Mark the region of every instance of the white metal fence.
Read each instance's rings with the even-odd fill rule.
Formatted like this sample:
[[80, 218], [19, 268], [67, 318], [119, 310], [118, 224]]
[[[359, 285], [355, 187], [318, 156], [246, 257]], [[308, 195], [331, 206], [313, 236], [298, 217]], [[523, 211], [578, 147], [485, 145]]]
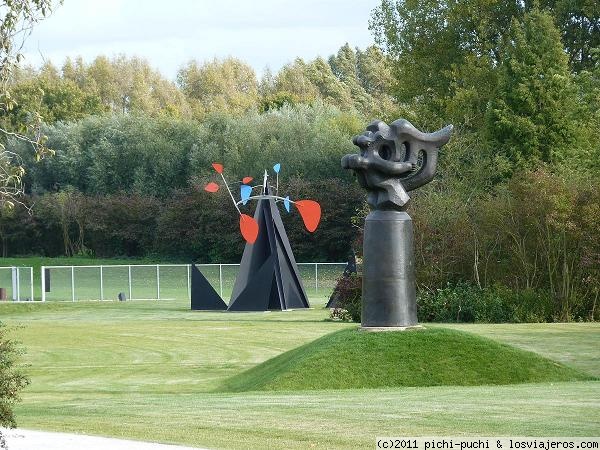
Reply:
[[34, 301], [34, 292], [33, 269], [32, 267], [0, 267], [0, 288], [4, 288], [6, 293], [6, 300], [19, 301]]
[[[41, 266], [41, 301], [117, 300], [119, 293], [123, 293], [128, 300], [149, 299], [163, 300], [190, 298], [190, 265], [180, 264], [160, 264], [156, 265], [110, 265], [78, 266]], [[307, 293], [310, 297], [327, 297], [331, 292], [337, 279], [344, 270], [346, 263], [299, 263], [298, 267]], [[239, 264], [197, 264], [200, 270], [224, 300], [230, 297], [239, 269]]]

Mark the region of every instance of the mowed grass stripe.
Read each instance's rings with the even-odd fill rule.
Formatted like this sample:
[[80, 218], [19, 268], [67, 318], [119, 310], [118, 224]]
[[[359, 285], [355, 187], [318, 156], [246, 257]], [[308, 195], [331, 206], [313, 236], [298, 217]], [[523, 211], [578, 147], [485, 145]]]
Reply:
[[572, 382], [497, 386], [453, 387], [424, 387], [416, 388], [289, 392], [260, 392], [225, 394], [142, 394], [136, 393], [117, 395], [56, 393], [52, 394], [26, 394], [18, 410], [20, 425], [31, 428], [76, 432], [200, 446], [212, 448], [249, 449], [280, 448], [300, 449], [311, 448], [373, 448], [376, 436], [446, 435], [529, 436], [595, 436], [600, 431], [600, 382]]
[[27, 351], [25, 358], [33, 383], [27, 388], [33, 392], [47, 392], [72, 390], [94, 392], [192, 392], [211, 391], [226, 378], [297, 346], [349, 325], [322, 321], [323, 310], [239, 314], [191, 312], [184, 302], [149, 302], [52, 304], [48, 305], [2, 305], [13, 312], [8, 323], [22, 326], [14, 330], [14, 336], [22, 341]]

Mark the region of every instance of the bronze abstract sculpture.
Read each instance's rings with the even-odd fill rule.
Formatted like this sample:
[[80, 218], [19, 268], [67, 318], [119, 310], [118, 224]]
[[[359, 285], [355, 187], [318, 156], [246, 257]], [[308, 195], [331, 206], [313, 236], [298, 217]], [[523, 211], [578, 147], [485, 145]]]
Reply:
[[390, 329], [417, 326], [416, 299], [413, 247], [413, 229], [411, 217], [405, 212], [410, 200], [409, 192], [431, 181], [435, 175], [439, 148], [449, 141], [453, 128], [452, 124], [434, 133], [423, 133], [406, 120], [400, 119], [388, 125], [381, 121], [371, 122], [363, 134], [354, 137], [352, 142], [360, 148], [359, 154], [345, 155], [342, 159], [342, 168], [354, 170], [360, 185], [368, 191], [367, 201], [373, 210], [365, 220], [363, 251], [362, 327], [366, 329]]

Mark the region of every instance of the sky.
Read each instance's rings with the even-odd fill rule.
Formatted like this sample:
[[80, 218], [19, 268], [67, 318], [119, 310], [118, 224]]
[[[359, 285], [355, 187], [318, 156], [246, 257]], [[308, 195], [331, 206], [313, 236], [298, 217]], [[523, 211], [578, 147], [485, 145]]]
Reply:
[[168, 79], [175, 80], [178, 69], [192, 59], [203, 61], [232, 56], [240, 59], [251, 65], [260, 76], [267, 66], [274, 72], [298, 56], [308, 61], [318, 56], [328, 57], [347, 42], [353, 47], [364, 48], [374, 43], [368, 25], [371, 12], [381, 0], [295, 0], [255, 0], [251, 1], [215, 0], [65, 0], [51, 16], [37, 25], [25, 43], [25, 64], [37, 66], [48, 60], [60, 68], [66, 57], [82, 56], [88, 64], [98, 55], [115, 56], [121, 54], [145, 58]]

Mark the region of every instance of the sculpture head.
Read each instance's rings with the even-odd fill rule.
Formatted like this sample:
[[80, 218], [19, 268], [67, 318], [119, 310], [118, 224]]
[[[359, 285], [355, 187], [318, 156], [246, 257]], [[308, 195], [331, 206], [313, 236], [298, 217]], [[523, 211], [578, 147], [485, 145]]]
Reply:
[[400, 119], [388, 125], [382, 121], [377, 120], [368, 125], [364, 133], [353, 138], [353, 143], [359, 147], [359, 153], [346, 155], [342, 158], [342, 168], [351, 169], [356, 173], [360, 185], [368, 191], [368, 204], [375, 209], [405, 210], [410, 199], [407, 193], [431, 181], [436, 172], [438, 149], [449, 141], [453, 128], [452, 124], [434, 133], [424, 133], [418, 130], [408, 120]]

